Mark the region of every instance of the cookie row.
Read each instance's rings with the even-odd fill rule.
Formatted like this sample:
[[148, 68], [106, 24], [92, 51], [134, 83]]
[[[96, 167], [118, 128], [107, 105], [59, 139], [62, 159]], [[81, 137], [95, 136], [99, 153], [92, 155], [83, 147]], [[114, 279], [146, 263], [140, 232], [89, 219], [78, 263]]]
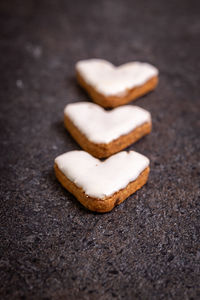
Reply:
[[[87, 208], [93, 211], [102, 212], [108, 212], [115, 206], [121, 203], [130, 195], [139, 189], [146, 183], [150, 169], [148, 158], [134, 151], [116, 153], [138, 140], [151, 131], [151, 116], [149, 112], [139, 107], [127, 105], [108, 111], [96, 104], [87, 102], [81, 102], [67, 105], [64, 111], [64, 123], [66, 128], [81, 147], [88, 152], [80, 151], [73, 151], [62, 154], [55, 159], [54, 167], [56, 176], [62, 185], [70, 192]], [[88, 92], [96, 103], [104, 107], [114, 107], [119, 106], [132, 100], [155, 88], [158, 81], [158, 70], [151, 65], [137, 62], [123, 65], [117, 68], [107, 61], [102, 60], [92, 59], [93, 60], [81, 61], [76, 64], [77, 78], [79, 82]], [[102, 158], [109, 157], [103, 162], [94, 157]]]

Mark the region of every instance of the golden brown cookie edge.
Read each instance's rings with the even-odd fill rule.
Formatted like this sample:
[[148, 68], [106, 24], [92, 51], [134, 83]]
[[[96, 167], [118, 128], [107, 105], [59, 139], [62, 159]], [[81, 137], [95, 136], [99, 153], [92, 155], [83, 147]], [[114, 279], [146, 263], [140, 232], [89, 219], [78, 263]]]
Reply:
[[56, 163], [54, 165], [55, 174], [58, 180], [64, 188], [65, 188], [77, 198], [77, 199], [83, 206], [92, 211], [97, 212], [103, 213], [111, 211], [115, 206], [120, 204], [121, 203], [132, 194], [136, 192], [138, 190], [147, 182], [150, 169], [149, 167], [145, 168], [145, 170], [140, 174], [136, 180], [131, 182], [124, 188], [118, 191], [111, 196], [100, 199], [91, 197], [85, 194], [85, 192], [66, 177], [58, 167]]
[[94, 89], [91, 85], [87, 84], [87, 83], [78, 71], [76, 71], [76, 74], [77, 80], [81, 87], [85, 89], [88, 93], [94, 102], [105, 108], [112, 108], [120, 106], [128, 103], [142, 96], [155, 89], [158, 83], [158, 76], [155, 76], [150, 79], [144, 84], [140, 86], [136, 87], [132, 89], [128, 89], [125, 95], [121, 96], [106, 96], [100, 93]]
[[124, 149], [140, 139], [151, 132], [152, 124], [151, 122], [146, 122], [140, 126], [139, 126], [127, 134], [123, 135], [107, 144], [101, 143], [94, 143], [88, 140], [88, 138], [78, 129], [67, 115], [64, 115], [64, 125], [71, 135], [82, 148], [94, 156], [100, 158], [105, 158]]

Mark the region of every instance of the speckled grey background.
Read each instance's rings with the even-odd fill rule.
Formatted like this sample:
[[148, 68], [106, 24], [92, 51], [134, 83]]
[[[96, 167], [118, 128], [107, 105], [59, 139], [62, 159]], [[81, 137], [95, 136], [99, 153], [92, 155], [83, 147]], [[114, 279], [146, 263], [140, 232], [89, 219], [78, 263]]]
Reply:
[[[18, 1], [0, 1], [1, 59], [0, 151], [1, 183], [1, 228], [0, 291], [1, 299], [69, 299], [200, 299], [199, 190], [199, 148], [200, 122], [199, 118], [200, 100], [199, 78], [200, 56], [200, 38], [199, 1], [69, 1]], [[80, 149], [65, 130], [63, 124], [63, 109], [66, 103], [89, 99], [77, 85], [74, 76], [74, 65], [77, 60], [92, 57], [106, 58], [117, 65], [132, 60], [148, 61], [160, 69], [160, 82], [156, 91], [134, 103], [151, 111], [153, 119], [153, 132], [130, 148], [149, 156], [151, 163], [151, 174], [147, 185], [108, 214], [96, 214], [86, 211], [56, 180], [53, 170], [53, 161], [56, 156], [68, 150]]]

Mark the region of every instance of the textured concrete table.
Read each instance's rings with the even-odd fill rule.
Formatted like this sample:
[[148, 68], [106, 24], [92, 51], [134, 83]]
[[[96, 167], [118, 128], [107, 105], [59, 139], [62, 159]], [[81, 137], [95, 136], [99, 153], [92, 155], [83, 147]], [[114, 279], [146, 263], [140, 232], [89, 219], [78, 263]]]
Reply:
[[[1, 299], [180, 299], [200, 299], [199, 190], [198, 181], [200, 173], [199, 168], [199, 100], [200, 96], [199, 83], [200, 52], [199, 47], [200, 26], [199, 17], [199, 1], [64, 1], [1, 1], [0, 27], [1, 31], [1, 124], [0, 128], [1, 174], [1, 226], [0, 291]], [[148, 61], [160, 69], [160, 82], [156, 91], [134, 103], [151, 111], [153, 119], [153, 130], [151, 134], [129, 148], [148, 155], [151, 161], [151, 174], [147, 185], [108, 214], [95, 214], [87, 211], [57, 182], [53, 170], [53, 159], [63, 152], [79, 148], [63, 127], [63, 108], [67, 103], [88, 99], [87, 95], [77, 86], [74, 75], [74, 65], [77, 60], [92, 57], [106, 58], [117, 65], [132, 60]]]

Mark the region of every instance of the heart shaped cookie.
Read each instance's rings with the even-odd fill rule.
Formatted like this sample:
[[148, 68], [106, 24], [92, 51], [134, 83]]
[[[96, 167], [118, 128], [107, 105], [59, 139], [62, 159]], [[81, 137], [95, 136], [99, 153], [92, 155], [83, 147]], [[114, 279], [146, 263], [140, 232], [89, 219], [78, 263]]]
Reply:
[[125, 200], [129, 196], [142, 187], [147, 182], [149, 171], [149, 159], [146, 157], [136, 152], [132, 151], [127, 152], [123, 151], [112, 156], [103, 162], [95, 158], [88, 153], [83, 151], [72, 151], [62, 154], [56, 158], [54, 167], [56, 176], [62, 185], [70, 192], [87, 208], [93, 211], [102, 212], [107, 212], [113, 209], [114, 206], [119, 204]]
[[155, 88], [158, 82], [158, 70], [153, 66], [147, 63], [135, 62], [130, 62], [117, 67], [105, 60], [99, 59], [80, 60], [76, 65], [77, 78], [80, 85], [85, 88], [93, 100], [100, 105], [104, 107], [116, 107], [127, 103], [147, 93]]
[[95, 156], [100, 158], [109, 156], [125, 148], [151, 131], [151, 116], [149, 112], [139, 107], [129, 105], [116, 108], [110, 111], [106, 111], [101, 107], [93, 103], [87, 102], [80, 102], [78, 103], [70, 104], [65, 107], [64, 114], [64, 120], [65, 126], [70, 133], [83, 149]]

